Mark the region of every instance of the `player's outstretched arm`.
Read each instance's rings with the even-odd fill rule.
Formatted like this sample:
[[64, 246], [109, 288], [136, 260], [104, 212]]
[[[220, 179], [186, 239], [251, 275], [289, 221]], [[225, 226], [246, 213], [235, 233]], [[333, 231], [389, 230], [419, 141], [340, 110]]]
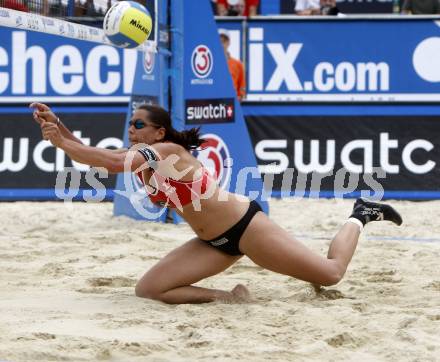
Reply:
[[33, 117], [35, 121], [41, 125], [42, 121], [53, 123], [57, 125], [62, 135], [66, 138], [78, 143], [82, 144], [82, 141], [73, 135], [73, 134], [60, 120], [51, 110], [46, 104], [36, 102], [29, 105], [30, 108], [34, 108]]
[[[41, 121], [51, 122], [57, 124], [59, 128], [62, 135], [66, 138], [78, 143], [83, 143], [82, 141], [73, 135], [73, 134], [61, 121], [50, 109], [47, 105], [40, 103], [33, 103], [28, 107], [35, 108], [33, 115], [34, 120], [41, 126]], [[128, 149], [124, 148], [122, 149], [117, 149], [111, 150], [111, 152], [120, 153], [124, 153]]]
[[144, 168], [149, 168], [148, 164], [142, 155], [136, 151], [127, 150], [123, 152], [115, 152], [112, 150], [88, 146], [77, 142], [64, 136], [56, 124], [42, 120], [41, 125], [43, 138], [50, 141], [54, 146], [64, 150], [67, 155], [74, 161], [89, 165], [93, 167], [102, 167], [106, 169], [111, 173], [132, 172]]

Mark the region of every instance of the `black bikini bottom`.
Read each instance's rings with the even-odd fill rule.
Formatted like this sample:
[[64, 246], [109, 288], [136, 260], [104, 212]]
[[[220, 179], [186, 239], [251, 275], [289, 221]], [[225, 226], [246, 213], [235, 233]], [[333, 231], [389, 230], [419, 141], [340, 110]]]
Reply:
[[228, 230], [219, 236], [211, 240], [201, 240], [212, 246], [230, 255], [236, 256], [239, 255], [243, 255], [239, 248], [239, 244], [241, 237], [245, 231], [247, 227], [256, 213], [262, 210], [259, 204], [255, 201], [251, 201], [248, 209], [244, 216], [233, 226]]

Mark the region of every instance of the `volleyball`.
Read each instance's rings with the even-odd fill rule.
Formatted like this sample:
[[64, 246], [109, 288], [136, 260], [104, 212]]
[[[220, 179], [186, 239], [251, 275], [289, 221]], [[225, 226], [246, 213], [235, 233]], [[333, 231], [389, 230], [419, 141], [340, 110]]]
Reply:
[[107, 12], [104, 19], [103, 26], [104, 33], [111, 43], [119, 47], [128, 48], [136, 48], [148, 39], [152, 29], [152, 19], [150, 14], [146, 8], [137, 2], [131, 1], [120, 1], [112, 6]]

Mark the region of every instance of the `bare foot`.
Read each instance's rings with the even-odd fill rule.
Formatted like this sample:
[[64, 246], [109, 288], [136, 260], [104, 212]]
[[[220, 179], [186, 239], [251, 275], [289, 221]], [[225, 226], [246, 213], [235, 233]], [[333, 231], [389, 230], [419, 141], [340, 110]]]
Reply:
[[233, 295], [235, 303], [236, 302], [246, 302], [250, 301], [250, 294], [248, 290], [245, 286], [241, 284], [237, 284], [231, 291], [232, 296]]

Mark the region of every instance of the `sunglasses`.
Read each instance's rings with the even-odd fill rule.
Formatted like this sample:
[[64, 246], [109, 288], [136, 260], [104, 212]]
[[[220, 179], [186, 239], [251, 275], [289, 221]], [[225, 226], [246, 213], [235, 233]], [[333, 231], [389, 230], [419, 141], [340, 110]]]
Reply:
[[139, 119], [135, 120], [130, 120], [129, 123], [129, 127], [134, 126], [134, 128], [138, 130], [143, 128], [149, 126], [156, 128], [161, 128], [161, 126], [150, 124], [148, 124], [143, 121]]

